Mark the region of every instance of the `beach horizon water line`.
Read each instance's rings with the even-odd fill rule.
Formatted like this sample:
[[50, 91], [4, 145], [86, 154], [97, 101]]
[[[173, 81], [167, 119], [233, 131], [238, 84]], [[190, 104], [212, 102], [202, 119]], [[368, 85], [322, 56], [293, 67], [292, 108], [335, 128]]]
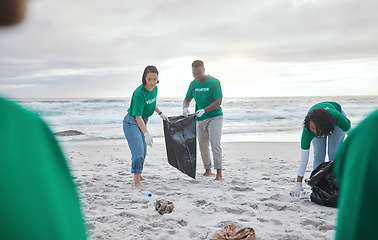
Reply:
[[[378, 96], [322, 96], [318, 97], [224, 97], [222, 104], [224, 119], [222, 142], [270, 141], [300, 142], [303, 120], [309, 108], [317, 102], [326, 101], [338, 101], [352, 123], [352, 127], [356, 126], [361, 120], [378, 107]], [[122, 122], [130, 103], [130, 98], [104, 98], [83, 98], [63, 99], [24, 99], [18, 102], [27, 109], [37, 112], [48, 124], [53, 132], [72, 130], [82, 132], [84, 135], [59, 137], [60, 141], [79, 141], [90, 140], [123, 139]], [[163, 98], [158, 98], [158, 106], [168, 116], [177, 116], [182, 114], [182, 98], [175, 97]], [[155, 113], [149, 119], [148, 128], [154, 138], [159, 142], [164, 142], [163, 126], [162, 121]], [[195, 104], [192, 102], [189, 109], [191, 113], [195, 113]]]

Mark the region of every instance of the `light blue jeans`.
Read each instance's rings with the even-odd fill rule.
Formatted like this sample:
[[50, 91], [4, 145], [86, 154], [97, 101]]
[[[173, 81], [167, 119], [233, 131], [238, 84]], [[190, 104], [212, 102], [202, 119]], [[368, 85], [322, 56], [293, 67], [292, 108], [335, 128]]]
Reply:
[[[145, 138], [143, 133], [139, 127], [135, 117], [128, 114], [124, 117], [123, 128], [124, 134], [127, 140], [131, 153], [132, 159], [131, 157], [132, 162], [131, 167], [131, 173], [142, 173], [143, 169], [144, 161], [146, 156], [147, 150], [147, 145], [145, 142]], [[148, 119], [143, 120], [147, 126]]]
[[345, 136], [345, 132], [341, 130], [341, 128], [337, 126], [332, 134], [327, 137], [318, 138], [314, 138], [312, 141], [313, 146], [314, 150], [314, 158], [313, 169], [314, 169], [319, 165], [325, 161], [326, 151], [326, 143], [328, 138], [328, 155], [329, 161], [333, 161], [335, 158], [338, 147], [343, 140]]

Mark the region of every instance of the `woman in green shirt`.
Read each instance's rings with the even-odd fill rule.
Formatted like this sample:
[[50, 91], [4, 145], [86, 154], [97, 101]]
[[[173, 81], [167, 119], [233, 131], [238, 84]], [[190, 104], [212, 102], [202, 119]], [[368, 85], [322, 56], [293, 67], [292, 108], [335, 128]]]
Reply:
[[132, 157], [132, 161], [131, 172], [134, 173], [134, 186], [140, 189], [145, 189], [145, 186], [139, 182], [143, 179], [141, 175], [147, 151], [147, 144], [151, 147], [153, 142], [151, 134], [148, 132], [147, 127], [148, 118], [152, 115], [154, 111], [164, 120], [168, 121], [168, 117], [162, 113], [156, 105], [157, 92], [158, 90], [156, 84], [159, 83], [158, 76], [158, 71], [156, 67], [150, 65], [145, 68], [142, 78], [142, 83], [133, 93], [129, 108], [123, 122], [123, 126], [124, 134], [128, 142]]
[[343, 140], [347, 131], [351, 128], [350, 120], [346, 117], [344, 111], [342, 111], [340, 104], [335, 102], [322, 102], [313, 106], [309, 111], [304, 121], [304, 127], [302, 132], [301, 145], [301, 160], [298, 171], [297, 180], [292, 191], [291, 190], [292, 196], [299, 196], [300, 191], [303, 191], [302, 182], [309, 158], [309, 151], [311, 143], [312, 142], [314, 149], [314, 158], [313, 169], [325, 161], [326, 151], [326, 144], [328, 138], [328, 153], [329, 161], [333, 161], [335, 158], [336, 152], [339, 145]]

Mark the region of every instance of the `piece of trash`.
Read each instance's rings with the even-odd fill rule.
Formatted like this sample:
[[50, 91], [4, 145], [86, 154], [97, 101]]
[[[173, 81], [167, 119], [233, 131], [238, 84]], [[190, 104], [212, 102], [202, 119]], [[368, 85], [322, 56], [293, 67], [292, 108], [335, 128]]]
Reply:
[[171, 213], [173, 211], [174, 207], [173, 203], [170, 201], [162, 199], [157, 199], [155, 205], [155, 210], [156, 210], [162, 215], [166, 213]]
[[143, 191], [140, 193], [144, 196], [150, 197], [153, 195], [149, 192], [147, 191]]
[[233, 221], [231, 221], [231, 224], [224, 227], [220, 230], [217, 230], [212, 237], [212, 240], [257, 240], [254, 229], [252, 228], [245, 227], [243, 228], [237, 229]]
[[301, 199], [306, 198], [307, 198], [307, 192], [303, 191], [300, 191], [298, 195], [299, 196], [293, 196], [295, 195], [291, 192], [290, 191], [290, 196], [293, 197], [297, 197]]

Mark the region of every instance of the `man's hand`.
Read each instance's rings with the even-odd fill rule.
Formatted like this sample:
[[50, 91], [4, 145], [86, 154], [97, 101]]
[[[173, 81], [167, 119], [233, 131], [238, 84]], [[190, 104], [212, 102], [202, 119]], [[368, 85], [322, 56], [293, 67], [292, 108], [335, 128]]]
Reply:
[[201, 117], [205, 112], [205, 110], [203, 109], [201, 109], [196, 112], [197, 117]]
[[183, 115], [184, 117], [188, 117], [189, 113], [189, 112], [188, 108], [183, 108]]

